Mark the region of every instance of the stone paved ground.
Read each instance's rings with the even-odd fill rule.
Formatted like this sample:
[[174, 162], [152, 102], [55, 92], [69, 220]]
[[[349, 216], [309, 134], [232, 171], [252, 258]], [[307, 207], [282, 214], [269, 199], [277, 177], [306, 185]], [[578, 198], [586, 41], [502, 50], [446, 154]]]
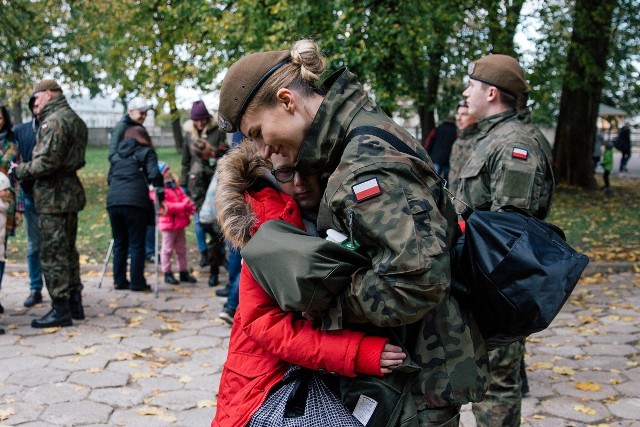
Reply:
[[[52, 330], [36, 330], [29, 326], [32, 319], [48, 311], [49, 301], [28, 310], [21, 307], [27, 292], [27, 280], [18, 265], [7, 271], [1, 295], [5, 311], [0, 320], [8, 332], [0, 338], [0, 425], [39, 427], [58, 426], [208, 426], [215, 411], [216, 391], [231, 329], [216, 318], [222, 303], [204, 282], [175, 288], [161, 284], [159, 296], [113, 290], [109, 276], [100, 290], [96, 287], [98, 273], [94, 270], [83, 274], [87, 320], [75, 322], [74, 327]], [[580, 285], [551, 328], [532, 337], [527, 346], [531, 395], [523, 403], [523, 426], [611, 426], [640, 427], [640, 280], [640, 273], [622, 273], [603, 277], [589, 278]], [[463, 427], [476, 426], [466, 407], [463, 412]]]

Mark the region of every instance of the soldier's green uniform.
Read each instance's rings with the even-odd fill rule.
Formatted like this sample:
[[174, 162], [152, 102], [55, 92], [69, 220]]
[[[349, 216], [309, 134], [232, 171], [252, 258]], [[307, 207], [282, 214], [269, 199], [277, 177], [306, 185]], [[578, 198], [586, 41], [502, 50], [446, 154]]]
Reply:
[[[519, 119], [515, 111], [508, 111], [482, 119], [478, 124], [479, 131], [476, 148], [462, 172], [457, 197], [476, 210], [497, 210], [506, 205], [514, 205], [539, 218], [544, 218], [548, 211], [553, 181], [551, 169], [541, 145]], [[521, 391], [520, 372], [520, 364], [524, 354], [524, 341], [519, 341], [507, 346], [490, 351], [491, 377], [491, 385], [483, 402], [473, 404], [473, 411], [479, 426], [516, 426], [520, 424]]]
[[34, 189], [34, 199], [38, 214], [40, 233], [40, 254], [43, 272], [48, 290], [52, 300], [68, 300], [72, 292], [79, 294], [83, 287], [80, 280], [79, 257], [76, 246], [78, 212], [85, 207], [86, 200], [83, 187], [76, 171], [84, 166], [88, 134], [86, 125], [78, 115], [70, 108], [64, 95], [60, 95], [46, 104], [40, 113], [41, 126], [38, 131], [36, 144], [34, 148], [32, 161], [20, 164], [15, 172], [20, 180], [29, 179], [35, 180]]
[[[374, 326], [366, 330], [373, 334], [399, 337], [410, 358], [419, 368], [418, 378], [412, 390], [418, 414], [418, 425], [458, 425], [460, 404], [481, 400], [488, 385], [487, 356], [483, 341], [474, 323], [450, 294], [450, 275], [449, 250], [456, 221], [455, 212], [427, 155], [418, 142], [383, 113], [367, 96], [364, 90], [351, 73], [342, 69], [327, 80], [328, 90], [302, 145], [298, 158], [299, 166], [329, 176], [318, 219], [318, 229], [332, 228], [353, 236], [372, 261], [372, 268], [359, 270], [339, 302], [343, 311], [344, 323], [367, 321]], [[393, 134], [419, 155], [415, 157], [401, 153], [382, 138], [367, 134], [358, 136], [349, 142], [344, 139], [352, 129], [365, 125], [379, 127]]]
[[456, 194], [459, 185], [460, 173], [468, 161], [476, 145], [477, 140], [478, 128], [477, 123], [458, 131], [458, 136], [452, 148], [449, 161], [450, 163], [450, 167], [448, 177], [448, 188], [452, 194]]

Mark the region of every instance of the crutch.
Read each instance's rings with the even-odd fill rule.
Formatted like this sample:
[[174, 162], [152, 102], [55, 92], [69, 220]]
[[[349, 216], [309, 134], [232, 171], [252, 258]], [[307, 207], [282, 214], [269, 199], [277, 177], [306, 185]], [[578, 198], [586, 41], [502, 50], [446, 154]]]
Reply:
[[99, 281], [97, 287], [100, 288], [109, 262], [112, 253], [114, 242], [113, 238], [112, 240], [111, 238], [109, 245], [104, 262], [101, 272]]

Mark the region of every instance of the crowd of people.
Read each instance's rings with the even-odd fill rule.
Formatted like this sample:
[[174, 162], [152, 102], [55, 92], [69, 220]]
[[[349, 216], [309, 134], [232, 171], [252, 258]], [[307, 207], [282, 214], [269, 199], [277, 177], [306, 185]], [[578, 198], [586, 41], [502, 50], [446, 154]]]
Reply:
[[[165, 284], [196, 283], [187, 259], [186, 229], [193, 218], [200, 266], [209, 269], [208, 286], [220, 285], [220, 267], [225, 266], [230, 280], [215, 295], [228, 298], [219, 317], [232, 325], [228, 353], [220, 381], [214, 427], [300, 425], [458, 426], [460, 407], [470, 401], [479, 426], [518, 426], [520, 421], [522, 395], [527, 392], [523, 339], [488, 352], [472, 314], [451, 292], [451, 249], [460, 233], [458, 214], [463, 207], [494, 212], [512, 205], [541, 220], [549, 214], [554, 186], [550, 143], [532, 123], [527, 103], [531, 89], [517, 60], [507, 55], [488, 55], [471, 62], [467, 86], [456, 109], [422, 144], [380, 110], [348, 68], [340, 69], [320, 83], [327, 63], [315, 41], [299, 40], [288, 50], [249, 53], [233, 64], [223, 80], [217, 119], [200, 100], [192, 104], [185, 140], [180, 178], [157, 155], [144, 123], [150, 104], [143, 98], [133, 98], [110, 138], [107, 207], [112, 230], [114, 289], [148, 292], [144, 271], [146, 259], [161, 263]], [[2, 107], [0, 164], [0, 227], [6, 236], [26, 220], [31, 291], [24, 305], [30, 307], [42, 301], [42, 275], [53, 306], [43, 318], [33, 320], [32, 327], [69, 326], [84, 316], [76, 239], [78, 211], [85, 206], [84, 192], [76, 171], [83, 166], [88, 129], [67, 103], [58, 83], [45, 79], [35, 86], [30, 103], [33, 120], [13, 129], [6, 108]], [[335, 398], [321, 418], [306, 409], [319, 403], [308, 390], [320, 381]], [[205, 218], [203, 210], [214, 197], [216, 219]], [[155, 249], [155, 224], [163, 235], [159, 261]], [[233, 144], [228, 144], [226, 133], [234, 133]], [[248, 257], [241, 264], [241, 248]], [[178, 275], [172, 271], [175, 255]]]

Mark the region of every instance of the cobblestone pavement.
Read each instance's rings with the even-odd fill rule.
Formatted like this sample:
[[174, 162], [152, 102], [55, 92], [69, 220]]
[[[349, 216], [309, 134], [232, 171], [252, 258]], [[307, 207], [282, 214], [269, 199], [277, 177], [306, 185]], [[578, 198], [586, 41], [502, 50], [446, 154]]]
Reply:
[[[101, 289], [97, 288], [98, 273], [94, 270], [83, 274], [86, 321], [74, 321], [74, 327], [49, 330], [31, 329], [30, 321], [48, 311], [50, 300], [28, 310], [21, 305], [29, 290], [26, 276], [16, 266], [7, 270], [1, 295], [5, 311], [0, 320], [8, 332], [0, 338], [0, 425], [41, 426], [208, 426], [215, 411], [215, 400], [222, 365], [225, 359], [230, 327], [217, 319], [222, 302], [200, 277], [199, 283], [170, 287], [161, 282], [159, 296], [112, 290], [112, 279], [107, 276]], [[550, 329], [529, 338], [527, 363], [532, 394], [523, 401], [523, 426], [640, 426], [640, 312], [640, 274], [622, 273], [604, 277], [588, 278], [579, 286]], [[468, 408], [463, 408], [462, 427], [474, 427], [475, 423]]]

